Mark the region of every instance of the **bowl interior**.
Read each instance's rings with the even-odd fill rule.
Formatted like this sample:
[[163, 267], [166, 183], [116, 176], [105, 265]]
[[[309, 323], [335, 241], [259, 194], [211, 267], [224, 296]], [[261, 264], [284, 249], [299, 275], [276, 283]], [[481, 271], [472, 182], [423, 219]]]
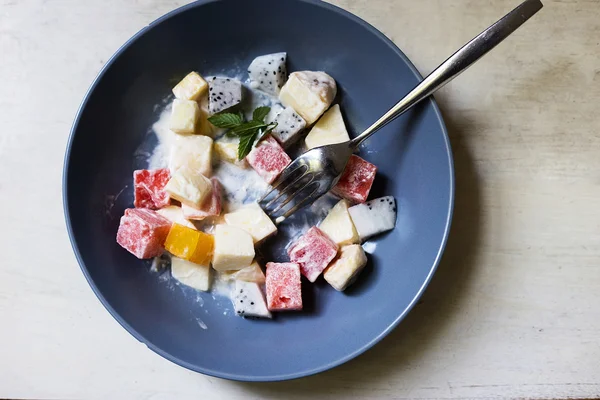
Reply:
[[[324, 70], [336, 79], [340, 93], [338, 97], [348, 129], [355, 135], [376, 119], [419, 81], [418, 74], [398, 49], [373, 28], [345, 12], [323, 3], [300, 1], [258, 0], [252, 2], [242, 1], [195, 3], [161, 18], [127, 43], [107, 65], [84, 100], [72, 133], [65, 166], [65, 208], [73, 246], [90, 285], [113, 316], [138, 339], [167, 358], [193, 370], [221, 377], [244, 380], [276, 380], [303, 376], [329, 368], [358, 355], [386, 334], [403, 316], [423, 290], [437, 264], [447, 234], [453, 199], [453, 178], [451, 154], [443, 123], [433, 101], [427, 102], [393, 122], [369, 140], [359, 154], [380, 168], [371, 196], [394, 195], [398, 202], [397, 229], [372, 241], [368, 266], [355, 285], [344, 293], [337, 293], [321, 279], [314, 285], [302, 282], [306, 311], [279, 315], [272, 321], [247, 320], [234, 316], [229, 300], [196, 291], [174, 283], [168, 274], [149, 273], [149, 263], [136, 259], [116, 244], [115, 236], [122, 211], [132, 205], [132, 170], [143, 167], [155, 141], [150, 130], [175, 82], [193, 69], [203, 74], [243, 73], [254, 56], [279, 51], [288, 51], [288, 70]], [[270, 255], [284, 244], [284, 238], [276, 238], [261, 251]]]

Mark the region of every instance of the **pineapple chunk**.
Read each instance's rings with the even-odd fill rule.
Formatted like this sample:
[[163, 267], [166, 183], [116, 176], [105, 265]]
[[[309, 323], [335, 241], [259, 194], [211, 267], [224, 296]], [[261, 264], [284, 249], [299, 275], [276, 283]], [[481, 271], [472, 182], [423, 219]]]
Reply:
[[280, 101], [287, 107], [291, 107], [306, 121], [306, 125], [311, 125], [324, 113], [331, 104], [337, 92], [336, 84], [333, 78], [324, 72], [304, 71], [291, 73], [287, 82], [281, 89], [279, 96]]
[[172, 257], [171, 262], [171, 276], [183, 284], [202, 291], [208, 291], [210, 287], [210, 265], [201, 265], [176, 257]]
[[226, 161], [230, 163], [236, 163], [238, 160], [238, 142], [226, 142], [218, 140], [214, 144], [214, 148], [217, 155], [221, 160]]
[[320, 223], [319, 228], [331, 238], [334, 242], [340, 246], [350, 244], [359, 243], [360, 239], [356, 229], [348, 211], [349, 207], [349, 202], [346, 200], [341, 200], [332, 208], [326, 218]]
[[276, 226], [257, 203], [255, 203], [245, 206], [233, 212], [224, 215], [224, 218], [227, 224], [233, 226], [243, 229], [251, 235], [255, 244], [260, 242], [277, 232]]
[[324, 145], [344, 142], [349, 140], [349, 136], [345, 126], [339, 105], [336, 104], [329, 109], [317, 122], [306, 137], [305, 142], [308, 149], [310, 149]]
[[202, 94], [207, 92], [208, 86], [207, 82], [196, 72], [191, 72], [183, 78], [172, 90], [173, 93], [177, 99], [184, 100], [192, 100], [197, 101]]
[[339, 291], [345, 290], [356, 278], [368, 262], [364, 251], [360, 245], [354, 244], [342, 247], [340, 254], [336, 260], [324, 271], [324, 279], [333, 287]]
[[198, 103], [192, 100], [186, 100], [174, 99], [172, 107], [172, 112], [170, 122], [170, 129], [174, 132], [180, 134], [195, 134], [196, 124], [200, 116], [200, 109]]
[[177, 170], [172, 176], [165, 188], [170, 197], [192, 207], [199, 208], [206, 197], [212, 194], [212, 184], [210, 180], [201, 174], [195, 172], [186, 166], [184, 166]]
[[215, 245], [212, 263], [214, 269], [220, 271], [239, 270], [250, 266], [255, 256], [254, 246], [252, 238], [246, 231], [236, 227], [225, 225], [217, 225], [215, 229]]
[[210, 137], [199, 135], [192, 135], [188, 136], [179, 136], [171, 151], [169, 159], [169, 170], [173, 173], [184, 166], [197, 173], [207, 176], [212, 175], [212, 155], [213, 141]]

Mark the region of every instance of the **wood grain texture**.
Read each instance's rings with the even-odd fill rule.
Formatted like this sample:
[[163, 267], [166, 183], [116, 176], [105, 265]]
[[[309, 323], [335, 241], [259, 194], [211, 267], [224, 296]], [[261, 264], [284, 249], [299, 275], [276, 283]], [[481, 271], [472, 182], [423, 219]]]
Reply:
[[[363, 356], [329, 372], [297, 381], [269, 384], [235, 383], [192, 373], [157, 356], [123, 330], [96, 300], [78, 268], [67, 238], [61, 205], [61, 170], [68, 133], [76, 110], [90, 82], [113, 52], [134, 33], [159, 16], [184, 2], [170, 0], [104, 1], [50, 0], [0, 0], [0, 206], [2, 265], [0, 269], [0, 397], [21, 398], [236, 399], [297, 399], [306, 397], [332, 399], [523, 398], [590, 397], [600, 395], [600, 214], [597, 210], [600, 199], [600, 3], [596, 0], [545, 0], [545, 9], [511, 38], [436, 95], [449, 127], [456, 164], [457, 194], [454, 222], [446, 254], [422, 301], [390, 336]], [[425, 75], [449, 54], [518, 3], [514, 0], [418, 0], [339, 0], [334, 3], [367, 20], [392, 38]]]

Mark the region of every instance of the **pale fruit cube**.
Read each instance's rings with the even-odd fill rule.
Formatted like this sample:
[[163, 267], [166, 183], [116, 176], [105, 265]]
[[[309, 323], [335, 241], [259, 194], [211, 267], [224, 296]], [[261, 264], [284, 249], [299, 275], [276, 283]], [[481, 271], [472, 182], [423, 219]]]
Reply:
[[284, 148], [288, 147], [296, 141], [306, 126], [306, 123], [303, 118], [298, 115], [292, 107], [287, 107], [277, 115], [272, 121], [278, 125], [272, 130], [271, 134]]
[[205, 199], [200, 208], [195, 208], [182, 204], [183, 217], [192, 220], [202, 220], [208, 217], [218, 216], [221, 214], [222, 204], [222, 192], [220, 183], [217, 178], [211, 178], [212, 185], [213, 187], [211, 195]]
[[319, 228], [333, 240], [338, 245], [343, 245], [359, 243], [359, 237], [353, 222], [348, 211], [349, 207], [349, 202], [345, 200], [341, 200], [332, 208], [326, 218], [320, 223]]
[[277, 229], [274, 223], [257, 203], [255, 203], [242, 207], [235, 211], [224, 215], [225, 220], [228, 225], [234, 226], [243, 229], [251, 235], [255, 244], [259, 243], [268, 237], [276, 233]]
[[156, 211], [159, 215], [161, 215], [166, 218], [170, 221], [188, 227], [192, 229], [197, 229], [194, 224], [185, 218], [182, 208], [177, 206], [168, 206], [163, 208]]
[[201, 265], [176, 257], [171, 257], [171, 276], [183, 284], [202, 291], [208, 291], [210, 287], [210, 265]]
[[306, 148], [310, 149], [324, 145], [344, 142], [349, 140], [349, 136], [345, 126], [339, 105], [335, 104], [317, 121], [305, 139]]
[[192, 207], [199, 208], [204, 200], [206, 198], [212, 194], [212, 184], [210, 180], [201, 174], [196, 172], [185, 166], [178, 169], [173, 175], [165, 187], [165, 189], [173, 199], [177, 200]]
[[172, 112], [170, 122], [170, 130], [179, 134], [195, 134], [196, 124], [200, 116], [200, 109], [198, 103], [192, 100], [186, 100], [174, 99], [172, 107]]
[[179, 136], [171, 149], [169, 160], [169, 170], [173, 173], [184, 166], [195, 172], [206, 176], [210, 176], [212, 172], [212, 154], [213, 140], [209, 137], [201, 135], [191, 135], [187, 136]]
[[172, 90], [173, 93], [177, 99], [186, 100], [192, 100], [197, 101], [202, 94], [207, 92], [208, 86], [207, 82], [196, 72], [191, 72], [183, 78]]
[[207, 93], [202, 94], [198, 100], [200, 111], [199, 118], [196, 127], [196, 134], [204, 135], [212, 137], [215, 133], [216, 129], [208, 120], [209, 115], [210, 117], [209, 108], [209, 104], [208, 91]]
[[237, 316], [245, 316], [267, 318], [271, 318], [271, 314], [267, 308], [265, 298], [258, 284], [253, 282], [240, 281], [239, 280], [235, 282], [234, 295], [232, 299]]
[[311, 125], [328, 109], [336, 95], [337, 91], [335, 80], [330, 76], [324, 72], [304, 71], [291, 73], [288, 80], [282, 88], [279, 97], [280, 101], [287, 107], [292, 107], [305, 121], [307, 125]]
[[215, 245], [212, 264], [214, 269], [220, 271], [239, 270], [249, 266], [253, 261], [255, 254], [253, 240], [249, 233], [239, 228], [226, 225], [217, 225], [215, 229]]
[[361, 240], [363, 241], [380, 233], [393, 229], [395, 226], [397, 209], [394, 197], [390, 196], [384, 196], [349, 208], [349, 213], [354, 223]]
[[339, 257], [324, 271], [324, 279], [333, 287], [339, 291], [345, 290], [356, 278], [368, 262], [364, 251], [360, 245], [354, 244], [342, 247]]
[[225, 278], [229, 280], [240, 280], [250, 282], [254, 282], [260, 284], [265, 284], [265, 276], [259, 264], [255, 260], [251, 265], [238, 271], [230, 271], [223, 273]]
[[238, 160], [238, 142], [226, 142], [219, 140], [214, 143], [214, 149], [218, 158], [224, 161], [231, 163], [236, 163]]

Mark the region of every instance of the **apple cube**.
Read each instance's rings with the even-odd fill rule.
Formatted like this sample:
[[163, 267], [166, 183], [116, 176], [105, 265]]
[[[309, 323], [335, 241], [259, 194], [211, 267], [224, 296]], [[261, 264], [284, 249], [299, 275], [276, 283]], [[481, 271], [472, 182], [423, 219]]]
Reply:
[[212, 192], [210, 196], [205, 199], [200, 208], [194, 208], [183, 204], [182, 207], [184, 217], [193, 220], [201, 220], [208, 217], [221, 215], [222, 206], [222, 192], [220, 182], [215, 178], [211, 178], [212, 188]]
[[349, 160], [340, 179], [336, 185], [332, 190], [333, 193], [341, 197], [356, 203], [364, 203], [367, 199], [376, 175], [377, 167], [356, 155], [352, 155]]
[[305, 138], [306, 147], [309, 149], [330, 144], [341, 143], [349, 140], [349, 136], [338, 104], [331, 107], [316, 123]]
[[267, 301], [267, 308], [271, 311], [302, 310], [302, 304], [301, 283], [300, 266], [296, 263], [277, 263], [269, 262], [266, 267], [266, 284], [265, 282]]
[[196, 124], [200, 116], [200, 109], [198, 103], [193, 100], [186, 100], [174, 99], [172, 107], [172, 112], [170, 122], [170, 130], [179, 134], [195, 134]]
[[384, 196], [349, 208], [349, 213], [353, 221], [361, 240], [363, 241], [377, 234], [393, 229], [396, 222], [396, 203], [394, 197], [390, 196]]
[[267, 183], [271, 184], [291, 162], [290, 158], [284, 150], [275, 139], [269, 136], [269, 137], [263, 140], [250, 152], [246, 158], [248, 162]]
[[192, 207], [200, 208], [204, 200], [212, 194], [212, 184], [210, 180], [201, 174], [193, 171], [189, 168], [185, 166], [177, 170], [172, 176], [165, 187], [165, 190], [169, 193], [170, 197]]
[[328, 109], [336, 95], [337, 91], [337, 87], [334, 79], [324, 72], [310, 71], [299, 71], [290, 74], [288, 80], [281, 89], [279, 96], [281, 103], [287, 107], [292, 107], [305, 121], [307, 125], [311, 125]]
[[163, 208], [155, 211], [160, 215], [168, 219], [173, 223], [177, 223], [192, 229], [196, 229], [195, 225], [185, 218], [182, 207], [174, 206], [168, 206]]
[[338, 245], [343, 245], [359, 243], [360, 239], [356, 229], [348, 211], [349, 205], [348, 200], [341, 200], [332, 208], [326, 218], [320, 223], [319, 228]]
[[251, 235], [255, 244], [259, 243], [268, 237], [276, 233], [277, 229], [274, 223], [257, 203], [252, 203], [252, 204], [244, 206], [233, 212], [224, 215], [224, 219], [228, 225], [235, 226], [244, 230]]
[[253, 282], [248, 282], [239, 280], [235, 282], [234, 296], [232, 300], [237, 315], [247, 317], [247, 316], [265, 318], [271, 318], [271, 314], [267, 308], [264, 296], [258, 284]]
[[171, 257], [171, 276], [183, 284], [202, 291], [208, 291], [210, 287], [210, 265], [201, 265], [176, 257]]
[[179, 136], [171, 149], [169, 160], [169, 168], [173, 174], [184, 165], [195, 172], [206, 176], [210, 176], [212, 172], [212, 155], [213, 141], [210, 137], [199, 135], [192, 135], [188, 136]]
[[342, 247], [339, 257], [324, 271], [324, 279], [333, 287], [339, 291], [345, 290], [356, 278], [363, 269], [367, 263], [367, 258], [362, 247], [356, 244], [355, 244]]
[[293, 262], [299, 264], [301, 272], [310, 282], [314, 282], [322, 272], [336, 256], [338, 251], [338, 245], [334, 242], [324, 233], [318, 227], [312, 227], [291, 246], [288, 250], [289, 259]]
[[137, 208], [143, 208], [158, 209], [170, 204], [170, 199], [169, 195], [164, 189], [164, 188], [170, 178], [170, 173], [168, 169], [159, 169], [155, 170], [136, 170], [133, 175], [134, 181], [134, 206]]
[[212, 264], [215, 270], [220, 271], [239, 270], [249, 266], [253, 261], [255, 254], [253, 241], [251, 236], [245, 231], [236, 227], [225, 225], [217, 225], [215, 229], [215, 246]]
[[183, 78], [172, 90], [173, 93], [177, 99], [184, 100], [192, 100], [197, 101], [202, 94], [207, 92], [208, 86], [207, 82], [196, 72], [191, 72]]
[[124, 215], [121, 217], [116, 239], [118, 244], [140, 259], [147, 259], [161, 255], [163, 251], [163, 245], [170, 229], [171, 225], [171, 221], [161, 216], [154, 211], [143, 208], [134, 208], [132, 209], [126, 209]]
[[207, 265], [210, 263], [215, 245], [215, 239], [212, 235], [174, 223], [170, 229], [164, 245], [165, 249], [175, 256], [201, 265]]

